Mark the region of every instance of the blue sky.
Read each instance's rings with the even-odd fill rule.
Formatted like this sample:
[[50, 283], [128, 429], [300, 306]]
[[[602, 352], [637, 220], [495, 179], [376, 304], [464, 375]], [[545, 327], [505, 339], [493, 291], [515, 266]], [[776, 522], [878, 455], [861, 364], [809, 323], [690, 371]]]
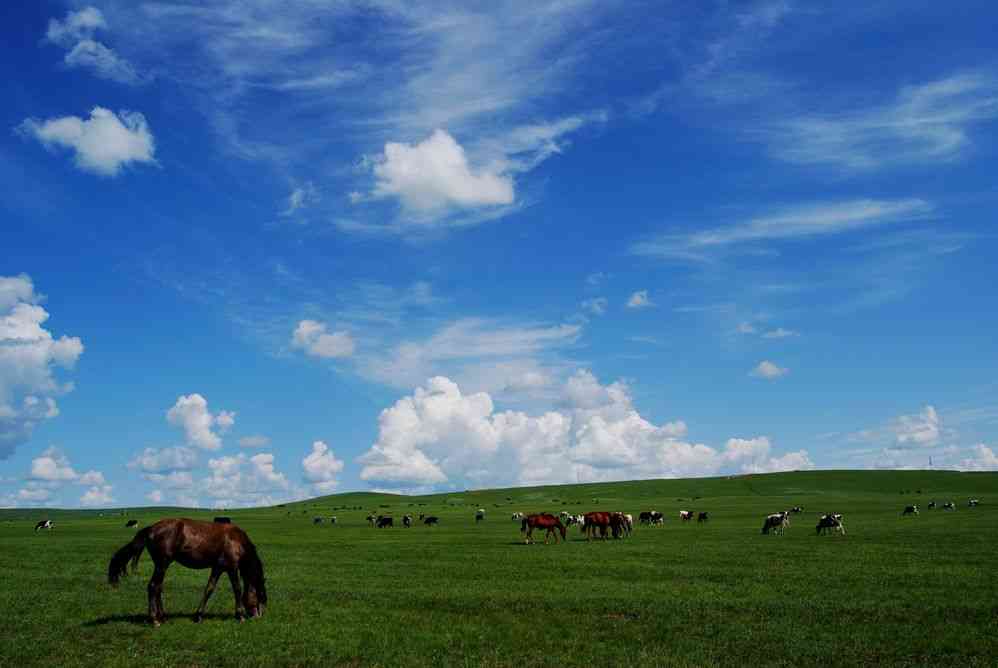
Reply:
[[0, 506], [173, 504], [230, 507], [357, 489], [410, 491], [821, 468], [922, 467], [998, 470], [998, 320], [993, 212], [997, 201], [998, 58], [990, 28], [998, 17], [993, 5], [873, 2], [846, 8], [790, 2], [640, 3], [571, 1], [554, 3], [142, 2], [27, 2], [8, 7], [3, 29], [4, 133], [0, 133]]

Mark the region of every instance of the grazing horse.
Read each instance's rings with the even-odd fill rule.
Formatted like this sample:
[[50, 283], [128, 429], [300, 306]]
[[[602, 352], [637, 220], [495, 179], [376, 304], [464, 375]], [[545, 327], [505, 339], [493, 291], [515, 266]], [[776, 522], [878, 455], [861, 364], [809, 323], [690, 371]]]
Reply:
[[37, 522], [34, 529], [36, 533], [38, 531], [41, 529], [51, 530], [54, 525], [50, 520], [47, 519]]
[[129, 528], [134, 527], [138, 525], [138, 521], [133, 519], [132, 520], [128, 520], [126, 523], [125, 528]]
[[423, 521], [426, 526], [430, 526], [435, 525], [439, 523], [439, 518], [435, 516], [425, 516]]
[[620, 538], [622, 533], [626, 530], [626, 521], [622, 512], [610, 512], [594, 511], [584, 515], [584, 519], [581, 530], [587, 536], [587, 540], [591, 540], [596, 537], [596, 531], [599, 530], [600, 539], [606, 540], [608, 528], [614, 538]]
[[137, 532], [133, 540], [118, 550], [111, 559], [108, 570], [108, 581], [114, 587], [126, 572], [130, 560], [134, 571], [142, 552], [147, 550], [154, 564], [154, 571], [148, 585], [149, 615], [154, 626], [159, 626], [166, 618], [162, 600], [163, 583], [168, 566], [175, 561], [186, 567], [194, 569], [211, 568], [211, 573], [201, 601], [194, 615], [194, 622], [200, 622], [218, 579], [224, 571], [228, 575], [234, 592], [236, 617], [243, 622], [247, 613], [252, 617], [262, 616], [267, 600], [263, 567], [256, 548], [244, 531], [235, 525], [174, 518], [162, 520]]
[[526, 545], [532, 542], [532, 531], [535, 529], [546, 529], [545, 542], [546, 545], [553, 534], [557, 544], [558, 538], [556, 530], [560, 531], [562, 540], [567, 540], [566, 535], [566, 528], [559, 518], [553, 515], [546, 513], [528, 515], [521, 521], [521, 533], [525, 534], [524, 541]]

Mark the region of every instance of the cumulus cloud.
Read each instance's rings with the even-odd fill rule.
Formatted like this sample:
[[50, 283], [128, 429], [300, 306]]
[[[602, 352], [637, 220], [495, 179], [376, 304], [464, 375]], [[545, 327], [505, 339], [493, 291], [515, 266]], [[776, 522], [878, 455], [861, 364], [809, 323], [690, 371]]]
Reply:
[[355, 348], [355, 343], [348, 331], [338, 331], [327, 333], [327, 326], [323, 323], [312, 320], [301, 320], [293, 333], [291, 343], [292, 347], [304, 350], [308, 355], [323, 358], [341, 358], [353, 355]]
[[648, 290], [640, 290], [631, 294], [626, 303], [626, 306], [633, 309], [650, 307], [655, 305], [648, 296]]
[[145, 473], [159, 473], [178, 470], [189, 470], [193, 468], [197, 461], [196, 451], [185, 447], [157, 448], [146, 448], [128, 463], [129, 468], [137, 469]]
[[970, 448], [969, 456], [961, 460], [959, 466], [960, 470], [975, 471], [998, 471], [998, 457], [992, 448], [981, 443]]
[[42, 121], [37, 119], [26, 119], [19, 127], [20, 133], [39, 141], [47, 148], [64, 148], [73, 150], [75, 154], [75, 164], [82, 170], [105, 176], [117, 176], [124, 166], [135, 163], [155, 164], [155, 142], [144, 116], [140, 112], [121, 111], [116, 115], [113, 111], [97, 106], [91, 110], [89, 119], [72, 116], [59, 117]]
[[35, 293], [32, 281], [27, 275], [0, 278], [0, 460], [9, 457], [17, 446], [29, 439], [35, 426], [45, 420], [53, 418], [59, 413], [55, 398], [72, 390], [72, 384], [59, 382], [55, 374], [57, 368], [72, 369], [85, 348], [78, 337], [61, 336], [57, 339], [43, 325], [49, 317], [48, 312], [38, 304], [42, 297]]
[[564, 384], [564, 409], [536, 415], [518, 411], [497, 411], [489, 393], [464, 394], [456, 383], [445, 377], [436, 377], [381, 412], [377, 442], [357, 460], [362, 466], [360, 477], [379, 486], [399, 488], [448, 485], [481, 486], [516, 485], [706, 475], [724, 470], [753, 471], [811, 467], [806, 451], [773, 458], [768, 438], [731, 439], [722, 450], [686, 441], [687, 426], [682, 420], [657, 425], [642, 417], [632, 405], [628, 386], [619, 382], [603, 386], [590, 372], [580, 370]]
[[773, 380], [781, 377], [789, 373], [789, 369], [780, 366], [768, 360], [762, 360], [750, 373], [750, 375], [768, 380]]
[[32, 459], [29, 478], [34, 481], [51, 484], [55, 487], [69, 482], [81, 485], [103, 485], [105, 481], [102, 473], [93, 469], [79, 474], [72, 466], [67, 456], [57, 448], [49, 447], [40, 456]]
[[46, 35], [48, 41], [68, 50], [63, 60], [67, 67], [89, 69], [99, 77], [127, 84], [136, 84], [143, 81], [132, 65], [121, 57], [112, 49], [95, 39], [95, 34], [100, 30], [107, 29], [108, 25], [102, 13], [97, 8], [90, 6], [77, 11], [70, 11], [62, 21], [55, 19], [50, 20]]
[[147, 493], [145, 498], [150, 502], [155, 504], [159, 504], [163, 502], [164, 496], [161, 490], [155, 489]]
[[305, 478], [317, 493], [328, 494], [335, 490], [339, 483], [335, 475], [342, 471], [344, 465], [343, 461], [336, 458], [332, 450], [322, 441], [315, 441], [312, 445], [312, 452], [301, 460]]
[[222, 445], [221, 438], [214, 428], [223, 433], [234, 424], [235, 413], [225, 411], [221, 411], [216, 415], [212, 415], [208, 410], [207, 401], [202, 395], [196, 393], [178, 397], [175, 405], [168, 410], [166, 416], [169, 423], [184, 430], [188, 444], [206, 450], [218, 450]]
[[894, 446], [901, 449], [908, 448], [930, 448], [939, 444], [941, 432], [941, 420], [935, 408], [928, 404], [916, 415], [903, 415], [896, 418], [890, 427], [895, 439]]
[[282, 498], [291, 486], [284, 474], [275, 469], [273, 454], [262, 453], [249, 457], [241, 453], [234, 456], [225, 456], [209, 460], [208, 465], [210, 476], [199, 481], [201, 491], [214, 500], [214, 505], [218, 507], [262, 505], [273, 502], [276, 495]]
[[113, 503], [115, 499], [112, 495], [112, 485], [100, 485], [89, 488], [80, 499], [81, 506], [104, 506]]
[[437, 128], [427, 139], [415, 144], [390, 142], [385, 145], [383, 153], [372, 160], [372, 168], [376, 181], [371, 197], [376, 198], [396, 197], [406, 209], [419, 214], [438, 213], [452, 207], [469, 208], [512, 204], [514, 200], [514, 186], [511, 176], [484, 168], [473, 170], [461, 145], [446, 131]]

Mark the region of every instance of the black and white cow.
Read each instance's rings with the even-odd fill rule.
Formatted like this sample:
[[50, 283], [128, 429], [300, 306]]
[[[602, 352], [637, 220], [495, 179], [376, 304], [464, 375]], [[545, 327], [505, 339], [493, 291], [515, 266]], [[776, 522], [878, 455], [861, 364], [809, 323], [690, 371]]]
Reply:
[[933, 499], [932, 502], [931, 500], [927, 506], [927, 509], [931, 510], [936, 508], [936, 503]]
[[842, 514], [826, 514], [821, 516], [816, 527], [816, 533], [819, 535], [831, 532], [837, 532], [843, 535], [846, 533], [842, 520]]
[[439, 518], [435, 516], [426, 516], [423, 521], [426, 526], [430, 526], [435, 525], [439, 523]]
[[51, 520], [45, 519], [47, 520], [42, 520], [36, 523], [34, 530], [36, 532], [42, 529], [51, 530], [54, 525]]
[[781, 512], [768, 515], [765, 519], [762, 529], [762, 534], [768, 534], [771, 532], [775, 535], [783, 535], [785, 528], [789, 526], [789, 518], [786, 510]]
[[337, 516], [332, 516], [329, 518], [329, 522], [332, 526], [333, 525], [337, 524], [338, 520]]
[[369, 514], [366, 518], [366, 519], [368, 523], [371, 527], [374, 527], [377, 519], [375, 515], [373, 514]]
[[476, 519], [476, 524], [480, 522], [485, 520], [485, 509], [480, 508], [476, 510], [475, 521]]
[[314, 525], [318, 525], [323, 523], [323, 518], [319, 517], [314, 517], [313, 519], [313, 523]]
[[917, 505], [909, 505], [904, 508], [900, 516], [914, 515], [918, 515], [919, 511]]
[[968, 503], [968, 507], [974, 507], [978, 506], [980, 502], [979, 501], [978, 499], [969, 499]]
[[516, 522], [522, 520], [524, 516], [525, 515], [521, 512], [514, 512], [511, 517], [512, 521]]
[[413, 519], [411, 514], [405, 514], [402, 519], [402, 521], [404, 528], [410, 528], [412, 524]]
[[393, 522], [393, 518], [389, 516], [379, 516], [377, 519], [377, 528], [391, 528], [394, 526]]
[[694, 516], [694, 511], [681, 510], [679, 512], [679, 516], [682, 521], [685, 522], [692, 520]]
[[791, 508], [790, 512], [795, 514], [799, 514], [803, 512], [804, 508], [800, 506], [796, 506], [792, 508]]
[[697, 522], [702, 523], [709, 521], [709, 512], [703, 511], [698, 513]]
[[138, 521], [134, 519], [127, 521], [125, 527], [128, 528], [134, 527], [138, 525]]
[[942, 505], [943, 510], [954, 510], [954, 512], [956, 508], [955, 503], [951, 502], [947, 502]]

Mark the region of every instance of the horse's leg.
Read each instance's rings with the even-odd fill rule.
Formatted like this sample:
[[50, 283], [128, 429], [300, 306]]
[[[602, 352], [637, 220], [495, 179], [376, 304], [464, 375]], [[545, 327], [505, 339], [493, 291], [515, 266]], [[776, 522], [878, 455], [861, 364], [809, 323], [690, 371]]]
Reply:
[[215, 589], [217, 581], [223, 571], [219, 568], [215, 566], [212, 570], [204, 591], [202, 600], [195, 613], [194, 622], [200, 622], [205, 611], [208, 601]]
[[162, 601], [162, 591], [167, 565], [156, 561], [153, 574], [147, 586], [149, 605], [149, 615], [154, 626], [159, 626], [161, 622], [165, 620], [165, 612]]
[[232, 568], [227, 571], [232, 587], [235, 599], [235, 613], [240, 622], [245, 621], [245, 610], [243, 606], [242, 595], [242, 591], [238, 575], [236, 569]]

